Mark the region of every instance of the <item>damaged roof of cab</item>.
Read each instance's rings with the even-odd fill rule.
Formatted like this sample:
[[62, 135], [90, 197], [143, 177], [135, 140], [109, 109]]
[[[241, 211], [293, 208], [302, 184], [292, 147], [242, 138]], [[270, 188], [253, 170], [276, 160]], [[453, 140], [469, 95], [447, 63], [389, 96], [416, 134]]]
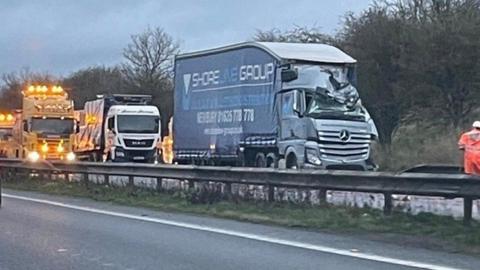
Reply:
[[356, 63], [356, 60], [341, 50], [333, 46], [328, 45], [324, 44], [308, 43], [291, 43], [269, 42], [254, 42], [265, 48], [282, 59], [287, 59], [307, 61], [330, 63]]
[[333, 46], [324, 44], [312, 43], [294, 43], [272, 42], [243, 42], [245, 43], [240, 43], [217, 48], [178, 55], [177, 58], [185, 58], [218, 53], [246, 47], [257, 47], [267, 52], [279, 60], [295, 60], [313, 62], [328, 63], [341, 64], [356, 63], [356, 60], [341, 50]]

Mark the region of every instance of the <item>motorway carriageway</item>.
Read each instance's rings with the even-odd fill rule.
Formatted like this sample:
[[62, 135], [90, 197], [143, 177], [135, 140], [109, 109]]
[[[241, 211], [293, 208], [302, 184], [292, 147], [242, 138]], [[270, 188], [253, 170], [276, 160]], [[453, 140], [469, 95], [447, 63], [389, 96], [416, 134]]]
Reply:
[[4, 202], [0, 212], [0, 270], [29, 269], [161, 269], [312, 269], [432, 269], [437, 270], [480, 269], [480, 259], [469, 256], [400, 246], [367, 240], [356, 237], [282, 228], [192, 215], [165, 213], [139, 208], [125, 207], [83, 199], [54, 196], [35, 193], [4, 190]]

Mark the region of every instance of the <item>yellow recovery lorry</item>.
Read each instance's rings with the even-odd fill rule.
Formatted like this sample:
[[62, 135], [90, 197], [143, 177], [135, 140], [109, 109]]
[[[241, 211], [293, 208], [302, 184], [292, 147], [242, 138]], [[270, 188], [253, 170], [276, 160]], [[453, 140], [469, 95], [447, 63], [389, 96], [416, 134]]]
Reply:
[[20, 145], [16, 152], [17, 157], [27, 159], [32, 162], [36, 162], [40, 160], [60, 160], [75, 161], [75, 155], [73, 151], [74, 136], [76, 124], [75, 122], [73, 100], [69, 99], [67, 94], [61, 86], [32, 85], [23, 91], [23, 101], [21, 117], [16, 126], [19, 132], [14, 132]]

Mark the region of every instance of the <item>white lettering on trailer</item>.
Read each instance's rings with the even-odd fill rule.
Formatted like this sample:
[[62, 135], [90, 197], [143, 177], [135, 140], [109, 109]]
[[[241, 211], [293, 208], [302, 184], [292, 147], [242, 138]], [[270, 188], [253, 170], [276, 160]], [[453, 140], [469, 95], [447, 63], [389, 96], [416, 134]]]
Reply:
[[[236, 87], [233, 85], [228, 85], [229, 83], [249, 81], [271, 81], [274, 74], [275, 66], [273, 62], [272, 63], [262, 64], [255, 64], [243, 65], [239, 67], [235, 67], [227, 68], [221, 71], [219, 69], [189, 74], [184, 74], [185, 93], [189, 93], [189, 88], [196, 88], [210, 86], [227, 85], [224, 87]], [[199, 91], [206, 90], [204, 89], [199, 89]], [[189, 83], [191, 78], [191, 84]], [[245, 84], [239, 84], [243, 86]], [[220, 86], [218, 89], [222, 89]]]
[[213, 71], [209, 71], [201, 73], [193, 73], [192, 78], [192, 87], [203, 86], [214, 85], [218, 85], [219, 83], [219, 75], [220, 71], [219, 70], [215, 70]]
[[248, 109], [237, 109], [229, 110], [211, 111], [197, 112], [197, 124], [202, 124], [223, 123], [231, 123], [250, 122], [254, 122], [255, 118], [254, 116], [255, 114], [254, 109], [250, 108]]
[[272, 63], [267, 63], [269, 64], [261, 65], [244, 65], [240, 67], [240, 81], [253, 80], [264, 80], [269, 79], [272, 74], [273, 76], [274, 68], [274, 64]]

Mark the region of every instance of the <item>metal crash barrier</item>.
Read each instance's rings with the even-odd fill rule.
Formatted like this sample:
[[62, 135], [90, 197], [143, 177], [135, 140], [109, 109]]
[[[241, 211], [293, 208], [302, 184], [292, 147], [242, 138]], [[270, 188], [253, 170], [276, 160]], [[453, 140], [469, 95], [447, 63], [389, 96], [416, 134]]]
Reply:
[[6, 174], [12, 172], [12, 170], [42, 173], [49, 175], [56, 174], [81, 174], [84, 182], [88, 186], [88, 175], [104, 175], [108, 181], [108, 176], [127, 176], [129, 180], [128, 185], [134, 186], [133, 177], [146, 177], [155, 178], [159, 187], [163, 179], [173, 179], [190, 182], [191, 186], [196, 182], [214, 182], [224, 184], [226, 192], [231, 192], [231, 184], [240, 184], [264, 186], [268, 189], [267, 200], [274, 201], [274, 188], [279, 187], [292, 188], [306, 190], [320, 190], [325, 202], [327, 190], [376, 193], [384, 194], [384, 214], [390, 214], [393, 206], [392, 194], [444, 197], [448, 199], [463, 198], [464, 204], [464, 222], [468, 224], [472, 218], [472, 201], [480, 198], [480, 177], [450, 172], [454, 169], [448, 169], [446, 173], [406, 172], [397, 173], [387, 172], [342, 171], [324, 170], [301, 170], [258, 168], [194, 166], [190, 165], [163, 165], [128, 163], [103, 163], [77, 162], [73, 163], [58, 161], [46, 163], [29, 163], [21, 160], [5, 159], [0, 159], [0, 165], [2, 180], [6, 179]]

